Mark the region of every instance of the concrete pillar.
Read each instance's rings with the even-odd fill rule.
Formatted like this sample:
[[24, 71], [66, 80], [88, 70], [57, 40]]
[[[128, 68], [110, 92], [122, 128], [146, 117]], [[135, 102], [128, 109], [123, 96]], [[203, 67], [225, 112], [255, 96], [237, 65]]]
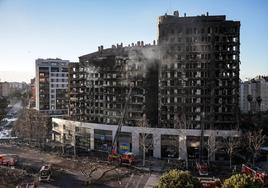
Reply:
[[92, 129], [94, 128], [90, 129], [90, 149], [93, 150], [94, 150], [94, 129]]
[[213, 153], [209, 154], [210, 155], [210, 159], [211, 161], [215, 161], [215, 151], [216, 143], [216, 139], [215, 135], [211, 135], [213, 136], [210, 136], [208, 141], [211, 143], [209, 143], [211, 150], [211, 151]]
[[114, 140], [116, 133], [117, 128], [116, 130], [112, 130], [112, 140]]
[[139, 151], [139, 133], [137, 132], [132, 132], [132, 151], [135, 155], [139, 155], [140, 154]]
[[55, 133], [52, 132], [52, 141], [55, 141]]
[[60, 138], [61, 143], [64, 144], [65, 144], [64, 135], [64, 133], [61, 133]]
[[64, 130], [63, 125], [60, 125], [59, 129], [60, 127], [60, 141], [63, 145], [64, 143]]
[[157, 133], [155, 134], [153, 134], [153, 157], [157, 158], [161, 158], [161, 134]]
[[184, 135], [180, 135], [179, 138], [179, 158], [183, 160], [186, 160], [187, 158], [187, 154], [188, 156], [187, 152], [186, 139], [187, 137]]

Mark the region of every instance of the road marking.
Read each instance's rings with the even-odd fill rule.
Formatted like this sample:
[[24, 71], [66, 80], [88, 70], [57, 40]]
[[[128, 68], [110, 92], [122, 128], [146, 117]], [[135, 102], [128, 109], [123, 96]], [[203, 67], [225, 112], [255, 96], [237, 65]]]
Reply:
[[141, 175], [135, 188], [139, 188], [139, 186], [141, 182], [141, 180], [142, 180], [144, 175]]
[[156, 185], [158, 184], [160, 176], [156, 174], [151, 174], [148, 179], [144, 187], [145, 188], [152, 188]]
[[134, 174], [132, 173], [129, 180], [128, 181], [125, 187], [126, 188], [128, 188], [129, 185], [134, 176]]

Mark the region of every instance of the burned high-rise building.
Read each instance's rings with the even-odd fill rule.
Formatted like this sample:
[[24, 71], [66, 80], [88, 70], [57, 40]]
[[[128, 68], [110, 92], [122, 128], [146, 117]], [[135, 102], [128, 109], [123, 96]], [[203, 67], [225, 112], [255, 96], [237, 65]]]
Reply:
[[141, 42], [128, 48], [118, 45], [106, 50], [101, 45], [97, 52], [81, 56], [79, 64], [70, 64], [70, 114], [72, 119], [99, 123], [116, 124], [120, 118], [126, 95], [131, 82], [135, 85], [128, 110], [128, 118], [129, 122], [140, 118], [142, 113], [146, 113], [151, 120], [154, 127], [174, 128], [177, 114], [184, 114], [189, 129], [200, 129], [202, 124], [205, 129], [231, 129], [236, 128], [238, 124], [239, 78], [239, 41], [240, 22], [227, 20], [225, 16], [214, 16], [204, 15], [191, 17], [181, 16], [175, 11], [174, 15], [168, 15], [160, 16], [158, 25], [159, 29], [158, 45], [146, 46]]
[[122, 115], [123, 108], [125, 104], [127, 95], [132, 84], [133, 87], [127, 109], [127, 115], [125, 124], [132, 125], [136, 125], [138, 120], [142, 118], [142, 114], [146, 113], [150, 122], [150, 126], [157, 126], [158, 117], [157, 109], [158, 93], [158, 63], [155, 57], [149, 54], [158, 54], [154, 51], [158, 50], [156, 46], [144, 46], [142, 42], [139, 42], [135, 47], [124, 47], [120, 45], [114, 46], [109, 49], [103, 49], [102, 45], [97, 52], [79, 57], [80, 62], [71, 64], [69, 66], [69, 77], [70, 85], [69, 90], [70, 100], [69, 104], [70, 108], [70, 115], [72, 119], [77, 120], [96, 123], [113, 124], [117, 124]]
[[176, 115], [182, 113], [185, 115], [188, 127], [194, 129], [200, 129], [203, 124], [206, 129], [232, 129], [237, 127], [238, 123], [239, 81], [239, 66], [240, 62], [239, 55], [239, 42], [240, 22], [236, 21], [226, 20], [226, 16], [213, 16], [205, 15], [190, 17], [182, 16], [181, 18], [176, 10], [173, 15], [168, 15], [160, 16], [158, 25], [159, 31], [159, 37], [158, 39], [161, 50], [159, 88], [159, 124], [163, 127], [174, 127], [174, 121]]
[[[129, 90], [133, 87], [127, 107], [126, 115], [118, 141], [118, 146], [124, 148], [137, 154], [141, 154], [140, 140], [142, 132], [150, 136], [147, 143], [152, 143], [153, 147], [146, 153], [158, 158], [171, 156], [183, 159], [205, 155], [203, 151], [205, 143], [215, 145], [222, 137], [239, 136], [238, 125], [239, 82], [240, 22], [227, 20], [225, 16], [213, 16], [205, 15], [190, 17], [181, 17], [177, 11], [172, 15], [160, 16], [158, 24], [159, 34], [157, 44], [147, 45], [142, 42], [125, 47], [121, 44], [104, 50], [101, 45], [97, 52], [84, 55], [79, 57], [79, 63], [69, 63], [69, 120], [53, 119], [54, 140], [66, 143], [69, 136], [69, 143], [79, 145], [87, 150], [94, 149], [107, 151], [116, 135], [119, 121], [122, 117], [124, 107]], [[137, 127], [142, 118], [145, 113], [148, 121], [147, 127]], [[223, 153], [216, 154], [211, 158], [222, 158]], [[74, 136], [78, 139], [74, 142]]]

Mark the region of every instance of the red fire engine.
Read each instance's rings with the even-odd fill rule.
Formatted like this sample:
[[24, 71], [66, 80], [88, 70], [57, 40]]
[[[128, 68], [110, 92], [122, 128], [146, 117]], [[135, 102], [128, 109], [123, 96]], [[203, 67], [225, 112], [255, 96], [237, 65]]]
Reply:
[[207, 176], [208, 174], [208, 167], [207, 163], [200, 161], [202, 162], [197, 161], [196, 164], [196, 168], [199, 174], [199, 175], [203, 176]]
[[200, 183], [200, 187], [203, 188], [214, 188], [219, 187], [221, 186], [221, 182], [219, 178], [199, 178]]
[[121, 131], [121, 129], [125, 121], [126, 114], [128, 103], [130, 99], [130, 96], [132, 92], [132, 85], [130, 85], [130, 87], [126, 100], [123, 111], [122, 116], [119, 122], [117, 130], [115, 136], [113, 140], [112, 146], [112, 150], [108, 157], [108, 161], [113, 162], [111, 161], [116, 161], [119, 163], [128, 163], [132, 165], [135, 161], [135, 157], [133, 153], [129, 152], [126, 152], [122, 154], [119, 154], [118, 149], [118, 138]]
[[15, 166], [17, 162], [17, 157], [16, 155], [8, 154], [0, 154], [0, 165]]
[[268, 187], [268, 174], [266, 172], [259, 168], [254, 168], [249, 165], [242, 164], [241, 172], [254, 177], [264, 186], [262, 187]]

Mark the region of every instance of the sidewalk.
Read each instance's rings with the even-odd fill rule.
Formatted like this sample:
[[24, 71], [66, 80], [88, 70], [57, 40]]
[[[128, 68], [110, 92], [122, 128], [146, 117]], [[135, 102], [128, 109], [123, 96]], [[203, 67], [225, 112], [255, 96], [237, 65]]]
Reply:
[[159, 182], [160, 175], [158, 174], [151, 174], [146, 183], [144, 187], [145, 188], [152, 188], [158, 184]]

